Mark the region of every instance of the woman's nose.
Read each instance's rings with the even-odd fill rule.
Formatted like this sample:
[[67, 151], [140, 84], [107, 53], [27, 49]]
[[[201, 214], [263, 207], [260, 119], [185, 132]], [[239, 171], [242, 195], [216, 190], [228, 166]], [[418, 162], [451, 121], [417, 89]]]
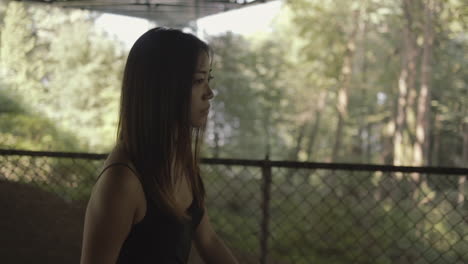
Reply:
[[206, 100], [211, 100], [214, 96], [214, 94], [211, 88], [208, 86], [207, 89], [207, 91], [204, 96]]

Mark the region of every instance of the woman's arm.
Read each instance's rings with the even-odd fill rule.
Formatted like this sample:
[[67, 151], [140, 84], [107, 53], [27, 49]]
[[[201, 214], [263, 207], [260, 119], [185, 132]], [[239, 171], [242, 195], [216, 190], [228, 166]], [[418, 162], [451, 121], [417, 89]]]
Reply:
[[81, 264], [115, 264], [117, 260], [121, 247], [131, 228], [136, 210], [137, 206], [136, 197], [136, 193], [141, 186], [136, 178], [128, 169], [119, 167], [111, 167], [104, 172], [95, 187], [89, 201], [87, 206], [84, 227], [82, 248], [81, 255]]
[[198, 251], [203, 260], [208, 264], [215, 264], [219, 263], [228, 264], [239, 264], [235, 258], [230, 250], [226, 246], [223, 241], [219, 238], [212, 227], [208, 214], [206, 207], [205, 206], [204, 214], [202, 219], [199, 225], [196, 230], [195, 237], [195, 244]]

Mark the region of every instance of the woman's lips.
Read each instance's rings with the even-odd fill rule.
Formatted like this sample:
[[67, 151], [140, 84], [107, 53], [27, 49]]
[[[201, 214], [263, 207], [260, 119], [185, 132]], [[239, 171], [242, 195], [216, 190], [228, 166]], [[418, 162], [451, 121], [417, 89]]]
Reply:
[[206, 107], [208, 108], [204, 108], [201, 112], [204, 114], [208, 114], [209, 112], [210, 107]]

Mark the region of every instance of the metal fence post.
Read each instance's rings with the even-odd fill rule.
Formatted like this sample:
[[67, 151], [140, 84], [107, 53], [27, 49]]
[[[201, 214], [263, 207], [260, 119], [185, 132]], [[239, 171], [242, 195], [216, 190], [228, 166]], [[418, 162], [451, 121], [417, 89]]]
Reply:
[[268, 247], [269, 225], [269, 212], [270, 196], [272, 179], [271, 170], [272, 172], [271, 165], [267, 154], [262, 167], [262, 178], [263, 182], [262, 187], [262, 192], [263, 196], [262, 203], [262, 215], [261, 228], [260, 247], [261, 251], [260, 264], [267, 264]]

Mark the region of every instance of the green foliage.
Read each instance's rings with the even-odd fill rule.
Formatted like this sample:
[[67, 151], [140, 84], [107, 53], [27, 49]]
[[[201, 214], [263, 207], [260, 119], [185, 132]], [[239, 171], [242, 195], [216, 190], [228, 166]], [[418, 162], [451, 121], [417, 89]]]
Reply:
[[[38, 113], [34, 116], [44, 116], [41, 120], [50, 119], [56, 127], [68, 134], [73, 133], [77, 138], [79, 149], [99, 152], [113, 144], [117, 119], [118, 98], [124, 59], [124, 54], [121, 44], [94, 29], [92, 16], [87, 11], [73, 10], [69, 11], [42, 5], [26, 5], [12, 1], [7, 7], [1, 33], [0, 58], [0, 73], [8, 87], [18, 95], [18, 104], [28, 105], [29, 110]], [[53, 139], [43, 131], [34, 131], [39, 134], [44, 133], [43, 137], [50, 141], [60, 140], [54, 135]], [[19, 144], [9, 146], [19, 148]], [[22, 147], [29, 145], [25, 143]]]
[[216, 98], [213, 102], [213, 115], [208, 126], [208, 137], [212, 155], [249, 158], [263, 158], [267, 152], [272, 157], [280, 157], [286, 145], [284, 131], [289, 123], [287, 117], [293, 109], [288, 103], [289, 92], [285, 70], [289, 65], [282, 56], [285, 51], [283, 46], [272, 40], [262, 41], [258, 43], [253, 43], [241, 37], [228, 33], [227, 35], [211, 38], [209, 42], [215, 53], [213, 64], [215, 79], [212, 86], [216, 94]]
[[[359, 31], [355, 48], [354, 69], [349, 92], [348, 114], [343, 135], [342, 161], [351, 162], [381, 163], [391, 161], [391, 123], [395, 115], [398, 79], [402, 55], [400, 47], [402, 40], [401, 28], [405, 25], [401, 3], [393, 1], [370, 1], [354, 3], [350, 8], [345, 0], [293, 0], [285, 3], [272, 28], [271, 34], [259, 34], [248, 39], [231, 34], [208, 39], [214, 50], [213, 67], [216, 78], [213, 82], [216, 95], [206, 134], [206, 147], [202, 152], [209, 156], [239, 157], [261, 159], [268, 153], [271, 158], [322, 161], [330, 160], [337, 120], [337, 93], [342, 81], [340, 76], [347, 40], [353, 24], [353, 11], [359, 11]], [[84, 149], [103, 151], [112, 144], [115, 134], [119, 90], [125, 53], [118, 43], [93, 28], [93, 15], [85, 11], [60, 9], [12, 2], [5, 9], [0, 48], [1, 73], [9, 87], [17, 92], [23, 103], [52, 120], [59, 127], [76, 134]], [[436, 30], [437, 38], [434, 54], [433, 86], [432, 117], [434, 125], [431, 139], [432, 145], [439, 145], [438, 153], [454, 150], [452, 155], [432, 154], [432, 164], [458, 166], [463, 163], [462, 124], [466, 115], [466, 71], [464, 66], [466, 42], [462, 36], [466, 29], [466, 22], [460, 16], [460, 2], [454, 0], [442, 5]], [[416, 33], [421, 35], [421, 26], [416, 26]], [[413, 135], [409, 133], [407, 141], [411, 142]], [[307, 146], [314, 146], [310, 152]], [[414, 10], [416, 16], [422, 15]]]
[[6, 85], [0, 83], [0, 114], [5, 114], [10, 113], [14, 114], [17, 113], [19, 114], [24, 112], [22, 105], [19, 102], [20, 100], [17, 95], [8, 89], [7, 90]]
[[231, 247], [246, 253], [250, 253], [254, 256], [258, 254], [259, 250], [259, 236], [261, 212], [259, 206], [259, 202], [261, 199], [259, 175], [259, 169], [253, 169], [251, 170], [236, 166], [232, 167], [214, 166], [209, 166], [203, 165], [202, 169], [203, 173], [203, 178], [207, 192], [207, 206], [211, 221], [222, 238], [228, 242]]
[[[225, 36], [210, 40], [210, 44], [214, 50], [213, 67], [213, 74], [215, 78], [212, 83], [216, 98], [212, 103], [212, 115], [208, 126], [207, 137], [212, 139], [207, 142], [210, 146], [210, 151], [216, 152], [217, 147], [221, 152], [211, 154], [221, 156], [227, 155], [233, 157], [238, 156], [243, 146], [248, 145], [255, 140], [254, 135], [258, 134], [260, 128], [256, 124], [259, 118], [257, 110], [254, 91], [249, 87], [254, 78], [246, 74], [253, 62], [253, 55], [248, 49], [248, 43], [241, 38], [230, 34]], [[250, 154], [250, 158], [263, 153], [261, 149], [259, 152]]]
[[[385, 264], [394, 263], [454, 263], [467, 261], [465, 254], [468, 244], [462, 237], [468, 232], [468, 226], [462, 222], [467, 213], [455, 209], [445, 197], [441, 196], [424, 205], [419, 206], [409, 197], [398, 199], [391, 197], [383, 199], [375, 199], [378, 192], [383, 191], [379, 186], [386, 183], [371, 180], [379, 174], [361, 173], [354, 173], [351, 180], [347, 171], [336, 174], [343, 181], [355, 181], [351, 189], [341, 193], [324, 185], [324, 181], [329, 175], [330, 171], [314, 171], [304, 170], [296, 171], [294, 185], [287, 185], [283, 176], [287, 174], [286, 170], [274, 168], [270, 204], [268, 245], [270, 258], [281, 263], [332, 263], [336, 264], [353, 263]], [[211, 221], [224, 239], [229, 242], [230, 247], [254, 254], [258, 254], [259, 250], [262, 213], [261, 207], [262, 185], [259, 168], [252, 169], [244, 167], [210, 165], [203, 167], [203, 176], [208, 192], [208, 205]], [[390, 180], [391, 175], [386, 175], [379, 180]], [[441, 255], [445, 256], [440, 260]]]
[[22, 3], [14, 2], [10, 2], [6, 11], [2, 27], [0, 47], [0, 58], [3, 76], [7, 77], [9, 81], [8, 84], [13, 85], [15, 90], [23, 90], [28, 88], [31, 83], [29, 78], [32, 70], [28, 54], [30, 54], [34, 48], [36, 39], [31, 30], [33, 25], [33, 22], [27, 12]]
[[59, 150], [64, 151], [77, 150], [79, 146], [74, 135], [60, 130], [55, 127], [53, 122], [45, 118], [32, 115], [22, 114], [4, 114], [0, 114], [0, 148], [10, 148], [32, 150]]
[[113, 135], [117, 120], [118, 96], [121, 67], [123, 69], [123, 56], [118, 54], [114, 43], [99, 36], [93, 35], [92, 25], [88, 22], [78, 23], [74, 22], [63, 26], [58, 33], [58, 37], [53, 40], [50, 47], [50, 57], [53, 67], [51, 67], [49, 89], [55, 95], [49, 105], [49, 113], [64, 126], [73, 131], [85, 142], [89, 142], [89, 149], [100, 149], [110, 143], [109, 139]]
[[80, 146], [76, 137], [72, 134], [57, 128], [53, 122], [47, 118], [39, 115], [30, 109], [22, 105], [22, 102], [18, 94], [12, 91], [5, 84], [0, 87], [0, 148], [11, 148], [31, 150], [59, 150], [63, 151], [78, 150]]

